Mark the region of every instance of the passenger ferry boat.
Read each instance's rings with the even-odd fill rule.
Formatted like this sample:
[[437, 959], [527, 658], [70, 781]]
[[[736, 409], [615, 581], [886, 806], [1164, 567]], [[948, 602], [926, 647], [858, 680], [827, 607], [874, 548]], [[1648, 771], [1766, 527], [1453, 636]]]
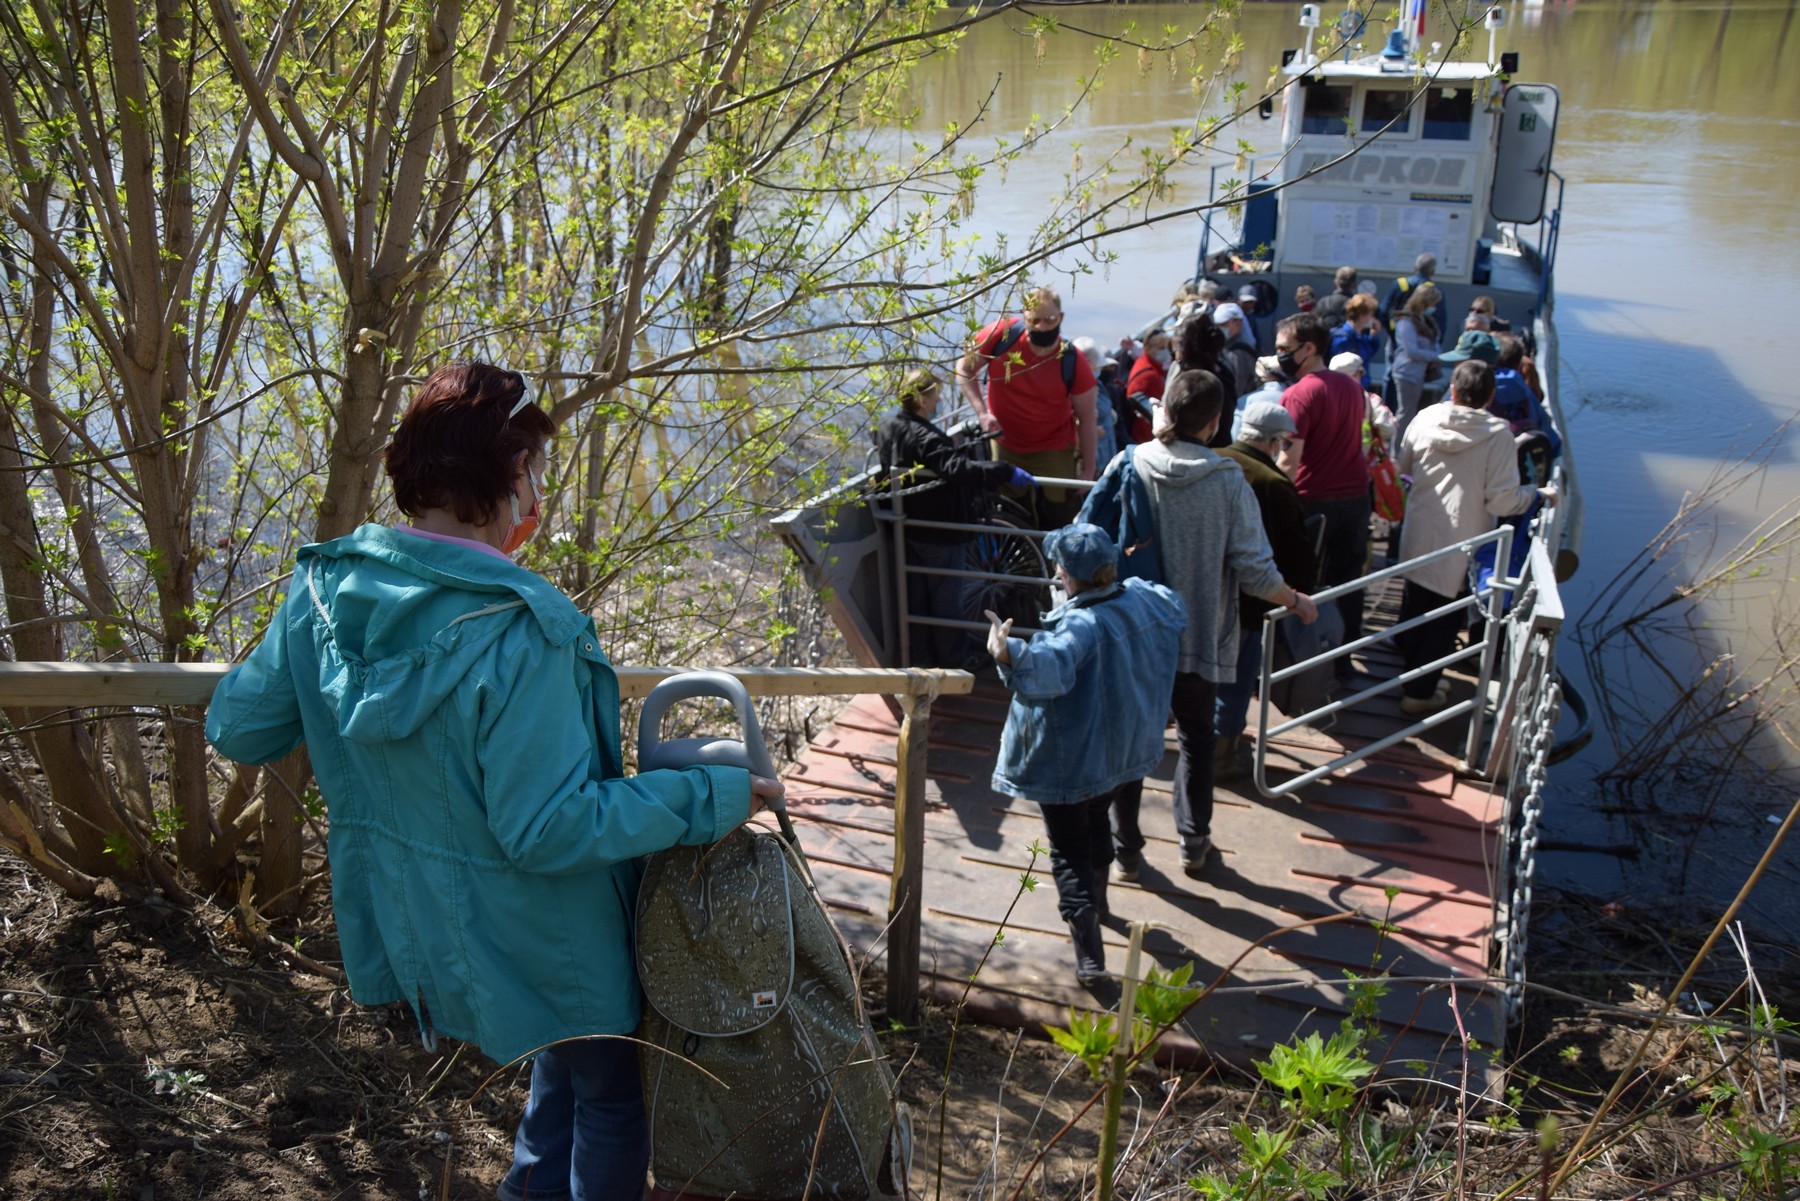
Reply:
[[[1264, 177], [1252, 172], [1236, 237], [1208, 221], [1194, 275], [1258, 289], [1278, 318], [1303, 282], [1328, 295], [1336, 267], [1352, 264], [1383, 291], [1429, 250], [1452, 314], [1483, 293], [1532, 340], [1565, 450], [1554, 472], [1565, 500], [1533, 523], [1523, 569], [1486, 582], [1462, 602], [1482, 632], [1443, 664], [1454, 684], [1449, 707], [1416, 721], [1399, 712], [1400, 658], [1393, 648], [1403, 563], [1317, 597], [1364, 591], [1367, 634], [1313, 662], [1278, 668], [1272, 659], [1278, 610], [1265, 633], [1253, 779], [1217, 789], [1213, 839], [1222, 853], [1200, 881], [1182, 876], [1166, 799], [1173, 757], [1146, 784], [1143, 821], [1152, 841], [1141, 883], [1112, 886], [1114, 913], [1151, 925], [1144, 949], [1166, 965], [1195, 962], [1195, 981], [1218, 981], [1165, 1050], [1243, 1060], [1314, 1029], [1329, 1034], [1353, 1005], [1349, 976], [1387, 973], [1377, 1019], [1383, 1074], [1496, 1086], [1499, 1068], [1478, 1049], [1499, 1047], [1521, 1000], [1537, 826], [1561, 698], [1554, 653], [1563, 616], [1556, 582], [1575, 566], [1580, 502], [1556, 389], [1553, 275], [1563, 181], [1551, 167], [1558, 93], [1551, 86], [1511, 82], [1517, 63], [1491, 46], [1486, 62], [1444, 62], [1421, 41], [1422, 0], [1376, 54], [1358, 54], [1353, 29], [1318, 44], [1319, 10], [1302, 6], [1306, 46], [1284, 54], [1280, 158]], [[906, 844], [894, 792], [899, 764], [917, 751], [917, 730], [901, 736], [899, 714], [867, 701], [849, 707], [788, 772], [790, 806], [828, 902], [856, 947], [878, 957], [896, 920], [900, 861], [923, 857], [920, 983], [985, 1020], [1010, 1025], [1065, 1024], [1069, 1005], [1106, 1008], [1118, 994], [1079, 988], [1052, 888], [1021, 889], [1021, 872], [1049, 870], [1030, 850], [1043, 834], [1036, 806], [998, 795], [988, 787], [1008, 694], [985, 678], [970, 696], [940, 698], [928, 720], [929, 774], [921, 845]], [[908, 612], [906, 579], [945, 570], [908, 560], [907, 531], [924, 524], [906, 517], [906, 494], [868, 471], [774, 519], [861, 666], [906, 666], [928, 625], [984, 630], [981, 608], [1010, 612], [1022, 633], [1053, 599], [1037, 533], [1000, 511], [964, 530], [971, 601], [964, 622]], [[1357, 669], [1347, 690], [1302, 712], [1287, 684], [1340, 657]], [[1507, 526], [1443, 553], [1489, 552], [1504, 565], [1513, 531]], [[1123, 962], [1117, 930], [1109, 938], [1109, 967]]]

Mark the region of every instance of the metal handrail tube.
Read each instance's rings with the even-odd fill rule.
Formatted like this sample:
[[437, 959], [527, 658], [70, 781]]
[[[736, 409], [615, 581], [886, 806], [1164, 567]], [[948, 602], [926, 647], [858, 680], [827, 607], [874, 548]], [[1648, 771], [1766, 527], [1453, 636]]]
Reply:
[[1282, 796], [1332, 773], [1340, 768], [1363, 760], [1408, 738], [1474, 711], [1480, 698], [1471, 698], [1451, 705], [1421, 722], [1405, 728], [1274, 787], [1268, 786], [1265, 781], [1264, 765], [1259, 755], [1257, 765], [1257, 786], [1266, 796]]
[[[1446, 616], [1458, 608], [1471, 608], [1488, 594], [1484, 591], [1461, 596], [1436, 609], [1331, 649], [1304, 661], [1276, 671], [1270, 678], [1270, 683], [1277, 683], [1308, 670], [1311, 665], [1332, 660], [1390, 639], [1398, 634], [1441, 616]], [[1265, 625], [1272, 628], [1277, 613], [1288, 614], [1287, 610], [1276, 610], [1265, 616]], [[1265, 637], [1273, 631], [1265, 630]]]
[[905, 575], [935, 575], [956, 578], [976, 579], [997, 582], [1023, 583], [1036, 581], [1046, 584], [1055, 584], [1054, 576], [1038, 577], [1023, 575], [950, 568], [908, 565], [904, 569]]
[[[1489, 686], [1494, 677], [1499, 643], [1494, 634], [1505, 617], [1506, 610], [1503, 592], [1491, 582], [1486, 595], [1487, 604], [1486, 623], [1475, 695], [1477, 706], [1472, 713], [1463, 756], [1463, 763], [1473, 770], [1476, 762], [1476, 752], [1483, 734]], [[1513, 527], [1503, 521], [1499, 526], [1494, 558], [1494, 577], [1503, 578], [1510, 564]]]
[[[1311, 594], [1316, 604], [1365, 589], [1370, 585], [1410, 572], [1422, 565], [1458, 553], [1467, 553], [1489, 542], [1497, 541], [1510, 536], [1511, 526], [1504, 526], [1440, 549], [1368, 574], [1357, 579]], [[1274, 615], [1286, 615], [1293, 611], [1288, 609], [1276, 609]]]
[[1088, 490], [1096, 486], [1098, 480], [1082, 480], [1043, 476], [1033, 476], [1036, 485], [1054, 487], [1063, 487]]
[[[992, 627], [986, 622], [977, 622], [961, 619], [918, 616], [910, 616], [909, 621], [916, 624], [986, 633]], [[1026, 635], [1042, 631], [1042, 627], [1015, 624], [1010, 630], [1016, 635]]]
[[906, 517], [889, 511], [873, 513], [876, 520], [905, 525], [910, 528], [947, 530], [975, 534], [1001, 531], [1008, 535], [1020, 535], [1040, 539], [1045, 538], [1048, 532], [1020, 526], [1000, 526], [982, 523], [947, 522]]
[[1336, 700], [1266, 731], [1264, 736], [1271, 738], [1321, 717], [1332, 715], [1369, 698], [1476, 655], [1485, 650], [1487, 643], [1485, 639], [1427, 664], [1406, 671], [1352, 696]]

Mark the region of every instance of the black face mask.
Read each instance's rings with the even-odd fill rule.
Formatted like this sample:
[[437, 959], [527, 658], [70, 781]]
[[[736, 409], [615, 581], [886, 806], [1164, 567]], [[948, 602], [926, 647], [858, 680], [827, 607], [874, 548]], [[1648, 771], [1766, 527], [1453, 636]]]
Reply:
[[1295, 378], [1298, 372], [1298, 366], [1294, 352], [1277, 352], [1277, 365], [1283, 376], [1289, 379]]
[[1034, 328], [1029, 331], [1029, 339], [1033, 345], [1042, 348], [1047, 348], [1055, 345], [1060, 340], [1060, 324], [1047, 330]]

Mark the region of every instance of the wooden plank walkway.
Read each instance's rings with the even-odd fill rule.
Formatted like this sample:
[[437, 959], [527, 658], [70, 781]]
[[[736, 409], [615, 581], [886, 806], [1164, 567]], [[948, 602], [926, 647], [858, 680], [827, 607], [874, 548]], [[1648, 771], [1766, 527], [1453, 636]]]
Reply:
[[[1202, 1053], [1242, 1064], [1300, 1033], [1334, 1031], [1347, 1006], [1344, 972], [1368, 975], [1376, 958], [1392, 977], [1468, 978], [1458, 985], [1394, 983], [1380, 1006], [1385, 1076], [1458, 1080], [1464, 1068], [1456, 1021], [1484, 1048], [1499, 1047], [1504, 1030], [1500, 999], [1484, 985], [1492, 925], [1491, 877], [1502, 798], [1483, 783], [1457, 777], [1447, 739], [1467, 728], [1452, 721], [1437, 747], [1411, 739], [1292, 798], [1266, 799], [1247, 782], [1219, 786], [1212, 834], [1219, 851], [1197, 882], [1181, 872], [1169, 798], [1174, 746], [1146, 785], [1141, 824], [1150, 841], [1140, 884], [1112, 884], [1109, 904], [1121, 919], [1157, 922], [1145, 946], [1165, 967], [1193, 961], [1195, 982], [1211, 981], [1259, 939], [1220, 990], [1189, 1014], [1186, 1039], [1165, 1039], [1165, 1054], [1188, 1060]], [[1066, 1024], [1069, 1006], [1105, 1009], [1118, 1000], [1117, 984], [1080, 987], [1046, 858], [1037, 863], [1038, 889], [1019, 892], [1033, 841], [1045, 842], [1037, 806], [994, 793], [989, 785], [1008, 696], [1003, 686], [983, 680], [971, 696], [938, 698], [931, 713], [922, 946], [923, 987], [952, 1004], [990, 947], [967, 1005], [973, 1020], [1041, 1033], [1044, 1023]], [[824, 895], [854, 948], [879, 957], [892, 861], [896, 718], [879, 697], [853, 702], [786, 773], [792, 815]], [[1396, 694], [1340, 717], [1329, 730], [1296, 729], [1271, 745], [1271, 779], [1305, 770], [1402, 727]], [[1285, 930], [1308, 919], [1358, 913], [1388, 920], [1397, 928], [1383, 939], [1368, 921], [1344, 920]], [[1396, 619], [1398, 587], [1368, 605], [1371, 630]], [[1358, 661], [1359, 671], [1381, 678], [1399, 670], [1396, 656], [1379, 653]], [[1471, 1059], [1471, 1088], [1492, 1088], [1494, 1071], [1484, 1053]], [[1106, 935], [1109, 970], [1123, 967], [1123, 922]], [[1452, 675], [1455, 700], [1470, 695], [1474, 681]], [[1016, 900], [1001, 943], [993, 938]]]

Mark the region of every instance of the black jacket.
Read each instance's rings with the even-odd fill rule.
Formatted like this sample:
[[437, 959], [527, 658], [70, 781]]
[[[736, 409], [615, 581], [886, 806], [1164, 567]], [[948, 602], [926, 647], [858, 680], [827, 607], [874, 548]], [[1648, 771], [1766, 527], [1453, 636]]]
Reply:
[[[1280, 575], [1290, 586], [1304, 593], [1313, 589], [1317, 568], [1315, 552], [1305, 536], [1304, 526], [1306, 514], [1295, 485], [1268, 456], [1238, 441], [1219, 452], [1239, 463], [1259, 506], [1265, 531]], [[1239, 623], [1241, 629], [1252, 629], [1260, 625], [1264, 615], [1276, 606], [1246, 593], [1239, 593]]]
[[[985, 515], [984, 494], [1010, 480], [1014, 469], [1012, 464], [974, 457], [970, 447], [959, 447], [931, 421], [900, 409], [883, 418], [877, 436], [880, 462], [892, 488], [907, 488], [924, 482], [929, 477], [915, 472], [922, 466], [942, 482], [905, 496], [902, 503], [908, 519], [966, 523]], [[961, 541], [969, 536], [966, 532], [929, 529], [909, 529], [907, 537], [929, 542], [948, 543]]]

